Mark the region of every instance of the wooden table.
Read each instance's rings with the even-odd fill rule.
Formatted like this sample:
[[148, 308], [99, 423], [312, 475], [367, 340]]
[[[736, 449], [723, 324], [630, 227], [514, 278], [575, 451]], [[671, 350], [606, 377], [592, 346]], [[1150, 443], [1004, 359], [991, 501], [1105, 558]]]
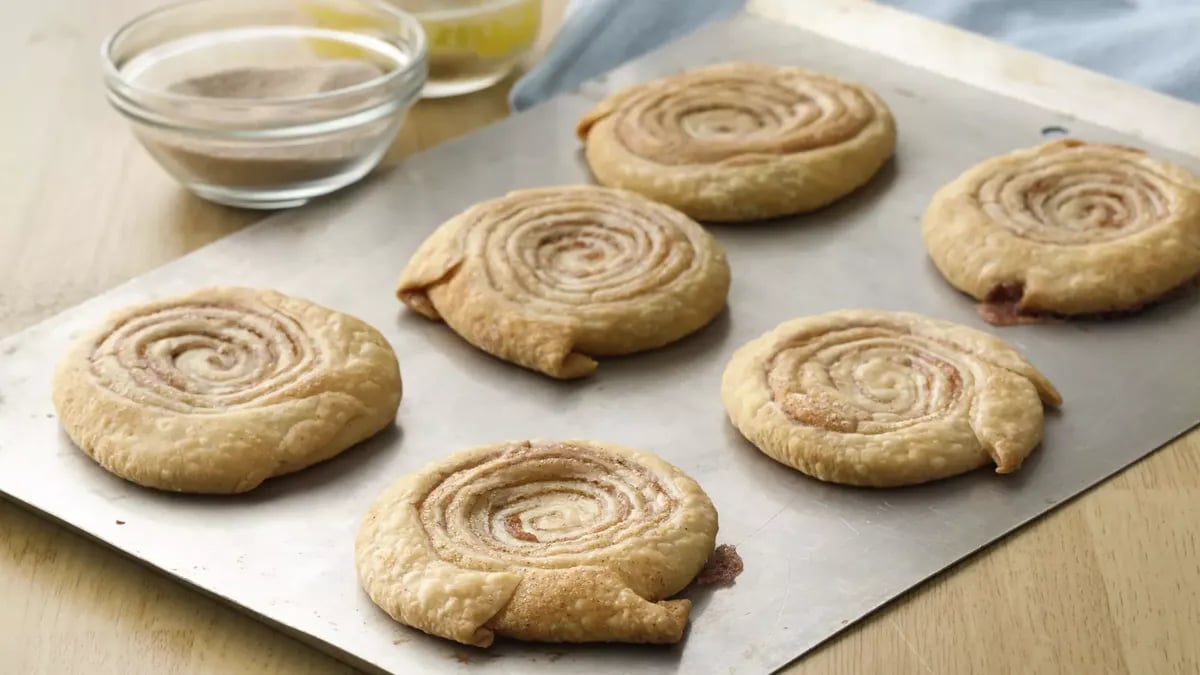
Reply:
[[[790, 673], [1197, 673], [1200, 665], [1200, 439], [1195, 433], [903, 598], [812, 654]], [[152, 162], [105, 103], [98, 75], [97, 45], [106, 32], [159, 0], [43, 0], [12, 4], [0, 29], [4, 100], [0, 162], [0, 334], [8, 334], [259, 219], [262, 214], [217, 207], [185, 194]], [[67, 530], [6, 503], [0, 503], [0, 674], [341, 673], [350, 668]], [[1200, 154], [1195, 107], [855, 0], [778, 0], [757, 5], [833, 37], [912, 60], [927, 67]], [[461, 99], [421, 103], [397, 143], [396, 156], [418, 151], [507, 114], [501, 88]], [[559, 21], [565, 0], [547, 0], [547, 37]]]

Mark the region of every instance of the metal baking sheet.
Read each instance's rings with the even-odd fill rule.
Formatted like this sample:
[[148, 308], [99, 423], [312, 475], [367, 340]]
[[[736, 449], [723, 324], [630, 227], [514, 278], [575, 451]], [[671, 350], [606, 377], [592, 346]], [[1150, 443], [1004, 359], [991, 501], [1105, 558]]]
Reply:
[[[412, 160], [367, 184], [312, 207], [281, 215], [183, 258], [0, 343], [0, 489], [13, 498], [361, 666], [399, 673], [764, 673], [777, 669], [907, 589], [1129, 464], [1190, 427], [1200, 415], [1200, 381], [1190, 369], [1200, 328], [1200, 293], [1123, 320], [994, 329], [1028, 355], [1063, 390], [1063, 413], [1050, 415], [1043, 445], [1016, 475], [1001, 477], [985, 471], [923, 487], [892, 490], [849, 489], [812, 481], [758, 454], [727, 424], [718, 394], [719, 376], [731, 350], [787, 318], [845, 307], [905, 308], [983, 328], [971, 302], [942, 282], [924, 254], [917, 222], [933, 190], [979, 159], [1040, 141], [1043, 126], [1062, 126], [1085, 138], [1136, 144], [1135, 140], [765, 20], [743, 16], [703, 31], [550, 103]], [[419, 242], [440, 222], [472, 203], [517, 188], [588, 181], [573, 133], [574, 120], [598, 93], [688, 66], [733, 59], [799, 64], [853, 78], [876, 88], [892, 107], [900, 129], [896, 158], [865, 190], [835, 206], [805, 217], [711, 228], [727, 248], [735, 277], [727, 310], [712, 326], [676, 345], [643, 356], [604, 360], [594, 378], [565, 384], [506, 364], [472, 349], [444, 326], [403, 311], [391, 293], [399, 271]], [[526, 645], [503, 641], [488, 651], [459, 646], [396, 625], [370, 603], [357, 585], [352, 558], [352, 538], [366, 506], [391, 480], [455, 449], [501, 439], [571, 436], [604, 439], [657, 452], [699, 480], [720, 510], [719, 541], [736, 544], [747, 568], [734, 587], [695, 591], [690, 632], [678, 647]], [[269, 286], [356, 314], [383, 330], [400, 356], [406, 391], [395, 429], [328, 463], [233, 498], [179, 496], [141, 489], [110, 476], [70, 445], [55, 421], [48, 392], [52, 366], [70, 339], [114, 308], [215, 283]], [[1153, 150], [1198, 170], [1197, 160]]]

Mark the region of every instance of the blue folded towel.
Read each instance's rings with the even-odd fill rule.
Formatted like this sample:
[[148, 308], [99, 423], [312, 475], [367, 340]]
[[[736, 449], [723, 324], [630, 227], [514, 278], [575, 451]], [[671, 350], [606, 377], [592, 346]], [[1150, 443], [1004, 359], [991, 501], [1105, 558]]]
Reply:
[[[923, 15], [1184, 99], [1200, 101], [1200, 0], [882, 0], [888, 4]], [[527, 108], [715, 20], [732, 15], [742, 7], [745, 0], [571, 0], [559, 35], [543, 60], [516, 83], [509, 97], [514, 110]]]

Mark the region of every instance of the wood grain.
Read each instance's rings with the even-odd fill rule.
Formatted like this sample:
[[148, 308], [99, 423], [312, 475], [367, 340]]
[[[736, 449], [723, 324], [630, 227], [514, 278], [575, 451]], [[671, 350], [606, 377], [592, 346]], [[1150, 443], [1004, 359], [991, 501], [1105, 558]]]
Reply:
[[[789, 669], [793, 673], [1058, 673], [1200, 673], [1200, 543], [1200, 435], [1180, 441], [872, 616]], [[4, 147], [0, 161], [0, 335], [12, 332], [257, 220], [262, 214], [209, 205], [182, 192], [146, 155], [103, 100], [95, 45], [124, 19], [160, 3], [155, 0], [42, 0], [11, 5], [0, 28], [0, 57], [8, 66], [0, 76], [6, 103], [0, 110]], [[353, 670], [267, 627], [61, 527], [8, 504], [0, 502], [0, 674], [345, 673]], [[394, 160], [507, 115], [503, 87], [467, 98], [421, 103], [391, 153]], [[548, 0], [547, 32], [557, 25], [565, 0]]]

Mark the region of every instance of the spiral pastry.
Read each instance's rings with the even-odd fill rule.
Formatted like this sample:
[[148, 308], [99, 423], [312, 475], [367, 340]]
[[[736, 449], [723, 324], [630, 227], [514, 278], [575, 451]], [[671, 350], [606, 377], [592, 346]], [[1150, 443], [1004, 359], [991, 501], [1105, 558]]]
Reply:
[[722, 397], [731, 420], [746, 438], [771, 458], [822, 480], [853, 485], [892, 486], [920, 483], [956, 475], [993, 462], [998, 473], [1014, 472], [1042, 438], [1044, 404], [1058, 406], [1062, 400], [1052, 384], [1010, 346], [990, 335], [962, 326], [909, 313], [853, 310], [791, 320], [740, 348], [727, 366], [722, 381]]
[[269, 477], [295, 471], [336, 455], [392, 423], [402, 393], [397, 361], [387, 341], [375, 329], [352, 317], [270, 291], [239, 288], [210, 288], [172, 299], [129, 308], [112, 315], [100, 329], [76, 342], [56, 370], [52, 396], [62, 424], [74, 442], [110, 472], [144, 486], [183, 492], [231, 493], [250, 490]]
[[369, 508], [356, 540], [356, 560], [360, 581], [372, 600], [398, 622], [459, 642], [485, 647], [498, 635], [533, 641], [572, 642], [603, 641], [668, 643], [680, 641], [691, 608], [688, 599], [662, 601], [683, 589], [701, 570], [714, 547], [718, 519], [712, 503], [695, 481], [655, 456], [613, 445], [589, 441], [499, 443], [458, 452], [396, 482]]
[[589, 375], [597, 366], [593, 356], [626, 354], [655, 348], [682, 338], [709, 323], [723, 308], [731, 279], [724, 252], [716, 240], [683, 214], [625, 191], [585, 186], [523, 190], [473, 207], [439, 227], [418, 249], [403, 272], [398, 289], [399, 299], [428, 318], [441, 319], [473, 345], [500, 358], [560, 379]]
[[1200, 274], [1200, 180], [1183, 168], [1152, 159], [1138, 149], [1063, 139], [982, 162], [939, 191], [925, 213], [923, 230], [926, 245], [935, 264], [951, 284], [983, 302], [981, 313], [993, 323], [1011, 322], [1030, 314], [1072, 315], [1131, 310], [1149, 303]]
[[615, 93], [587, 113], [576, 126], [592, 170], [602, 184], [638, 191], [700, 220], [745, 221], [809, 211], [837, 200], [867, 182], [892, 154], [895, 142], [894, 121], [880, 97], [861, 86], [799, 68], [737, 63], [701, 67]]

